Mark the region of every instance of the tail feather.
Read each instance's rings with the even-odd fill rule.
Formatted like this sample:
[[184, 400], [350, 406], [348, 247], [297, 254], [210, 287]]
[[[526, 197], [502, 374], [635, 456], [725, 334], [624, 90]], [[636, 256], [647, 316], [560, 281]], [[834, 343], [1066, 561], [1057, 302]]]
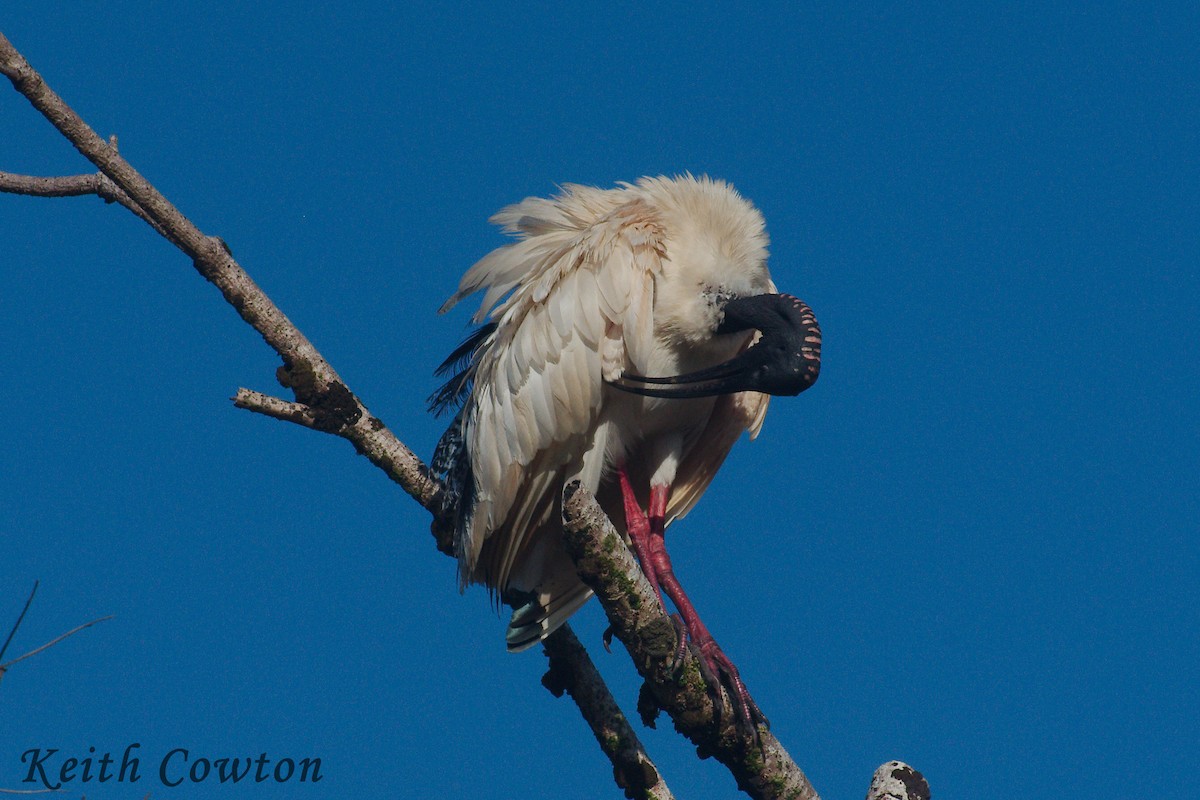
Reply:
[[570, 590], [556, 596], [536, 595], [526, 604], [514, 609], [506, 635], [507, 648], [509, 652], [519, 652], [529, 648], [546, 638], [565, 622], [572, 615], [592, 596], [592, 591], [581, 582], [575, 584]]

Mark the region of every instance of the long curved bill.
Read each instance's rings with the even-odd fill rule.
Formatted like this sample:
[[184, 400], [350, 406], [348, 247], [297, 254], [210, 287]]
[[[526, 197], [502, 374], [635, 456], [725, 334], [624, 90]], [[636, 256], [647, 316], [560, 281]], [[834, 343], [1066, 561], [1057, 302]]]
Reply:
[[730, 360], [709, 368], [676, 376], [652, 377], [626, 373], [611, 383], [614, 387], [640, 395], [665, 398], [689, 398], [713, 396], [744, 391], [757, 391], [773, 395], [794, 396], [810, 387], [819, 377], [821, 336], [819, 325], [810, 307], [793, 296], [781, 294], [766, 294], [728, 300], [724, 308], [724, 319], [716, 332], [721, 334], [756, 329], [761, 335], [758, 342]]

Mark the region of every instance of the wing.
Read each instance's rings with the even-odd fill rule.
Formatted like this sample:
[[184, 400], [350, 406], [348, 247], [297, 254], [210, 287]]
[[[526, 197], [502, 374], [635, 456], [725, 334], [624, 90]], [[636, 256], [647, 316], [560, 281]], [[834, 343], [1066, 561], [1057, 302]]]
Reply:
[[[497, 327], [477, 352], [463, 431], [474, 481], [474, 504], [459, 520], [460, 581], [481, 581], [503, 592], [528, 545], [531, 531], [550, 513], [565, 478], [590, 470], [595, 484], [603, 463], [603, 446], [596, 447], [597, 424], [606, 390], [602, 378], [617, 378], [629, 358], [636, 362], [653, 341], [654, 278], [662, 268], [662, 231], [649, 205], [624, 191], [566, 187], [563, 194], [551, 200], [531, 198], [492, 217], [521, 240], [492, 252], [469, 271], [445, 309], [473, 291], [486, 290], [476, 321], [490, 315]], [[479, 563], [484, 542], [494, 536], [486, 563]]]

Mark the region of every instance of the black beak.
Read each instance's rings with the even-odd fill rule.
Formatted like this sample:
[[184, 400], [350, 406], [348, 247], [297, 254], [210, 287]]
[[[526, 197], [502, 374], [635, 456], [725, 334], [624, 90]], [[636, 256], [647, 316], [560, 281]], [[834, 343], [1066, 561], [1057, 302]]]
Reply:
[[797, 298], [782, 293], [730, 299], [724, 307], [724, 319], [716, 333], [733, 333], [754, 329], [761, 333], [760, 341], [727, 362], [703, 370], [672, 377], [649, 377], [626, 374], [610, 384], [625, 391], [650, 397], [679, 398], [707, 397], [744, 391], [754, 391], [775, 395], [794, 396], [811, 386], [819, 376], [821, 335], [819, 326], [810, 307]]

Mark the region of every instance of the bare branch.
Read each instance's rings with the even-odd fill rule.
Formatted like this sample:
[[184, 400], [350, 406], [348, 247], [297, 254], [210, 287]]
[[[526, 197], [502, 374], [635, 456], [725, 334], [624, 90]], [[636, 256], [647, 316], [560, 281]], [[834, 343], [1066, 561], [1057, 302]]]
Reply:
[[667, 800], [673, 797], [625, 716], [616, 703], [584, 648], [568, 625], [563, 625], [542, 643], [551, 667], [542, 680], [543, 685], [557, 697], [566, 691], [583, 711], [597, 741], [614, 766], [614, 779], [628, 797], [637, 800]]
[[[106, 180], [102, 174], [45, 177], [22, 175], [0, 171], [0, 192], [43, 197], [64, 197], [94, 194], [109, 202], [115, 201], [115, 197], [106, 194], [104, 180]], [[112, 186], [111, 182], [107, 182], [107, 186]]]
[[[36, 655], [78, 632], [95, 624], [114, 618], [110, 615], [83, 624], [24, 654], [7, 662], [0, 663], [0, 679], [2, 679], [7, 670], [16, 663]], [[40, 582], [36, 580], [23, 608], [4, 643], [0, 648], [0, 659], [4, 655], [30, 607]]]
[[19, 790], [13, 789], [0, 788], [0, 794], [23, 795], [27, 795], [49, 793], [54, 793], [61, 790], [49, 789], [47, 788], [39, 789]]
[[865, 800], [930, 800], [930, 788], [923, 775], [901, 761], [893, 761], [881, 765], [875, 772]]
[[80, 625], [73, 629], [38, 647], [18, 657], [0, 665], [0, 676], [13, 665], [23, 660], [33, 656], [47, 649], [80, 631], [100, 622], [106, 621], [115, 618], [111, 614]]
[[[0, 192], [50, 198], [90, 195], [96, 195], [108, 203], [116, 202], [127, 208], [154, 228], [159, 234], [172, 241], [171, 235], [104, 174], [99, 174], [47, 177], [23, 175], [0, 171]], [[115, 147], [115, 137], [110, 137], [110, 146]]]
[[316, 429], [316, 417], [312, 410], [304, 405], [243, 388], [239, 388], [238, 392], [232, 399], [235, 406], [283, 421], [291, 422], [312, 429]]
[[5, 641], [3, 646], [0, 646], [0, 659], [4, 655], [30, 607], [38, 588], [40, 582], [35, 580], [34, 584], [23, 608], [17, 619], [12, 627], [8, 636]]

